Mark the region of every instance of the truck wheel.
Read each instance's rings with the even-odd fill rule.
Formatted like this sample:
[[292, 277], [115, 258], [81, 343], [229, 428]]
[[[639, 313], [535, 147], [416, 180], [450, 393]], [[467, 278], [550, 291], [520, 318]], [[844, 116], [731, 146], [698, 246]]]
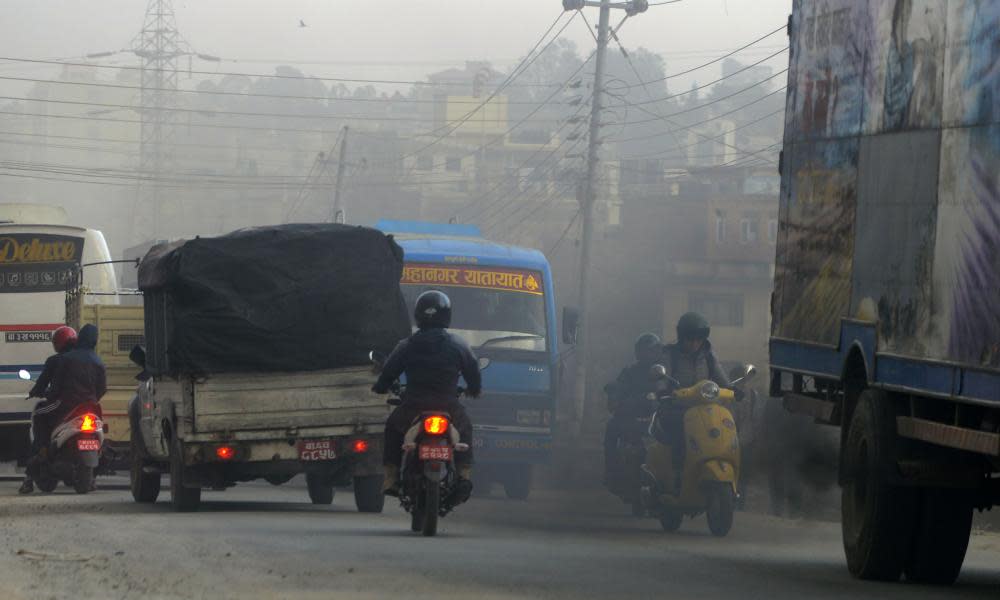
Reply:
[[530, 494], [532, 483], [532, 468], [528, 465], [520, 465], [508, 469], [503, 478], [503, 483], [506, 496], [510, 499], [519, 500], [527, 500]]
[[861, 579], [888, 581], [898, 581], [908, 554], [916, 507], [914, 490], [890, 485], [887, 474], [894, 468], [896, 435], [895, 420], [888, 395], [878, 390], [866, 389], [861, 395], [850, 422], [843, 449], [842, 526], [843, 541], [849, 570], [852, 575]]
[[170, 441], [170, 484], [172, 505], [177, 512], [189, 512], [196, 511], [201, 503], [201, 487], [185, 487], [183, 483], [185, 467], [183, 463], [183, 458], [181, 442], [175, 438]]
[[733, 524], [735, 507], [735, 496], [730, 484], [716, 484], [708, 491], [708, 504], [706, 512], [708, 526], [711, 533], [717, 537], [725, 537], [729, 532]]
[[136, 436], [137, 432], [134, 428], [131, 435], [130, 450], [131, 457], [130, 466], [130, 488], [133, 499], [138, 503], [155, 503], [161, 490], [161, 476], [159, 472], [152, 474], [143, 472], [147, 464], [144, 459]]
[[77, 465], [74, 469], [73, 489], [78, 494], [86, 494], [93, 490], [94, 483], [94, 468], [83, 465]]
[[382, 474], [365, 476], [354, 477], [353, 482], [354, 495], [356, 506], [358, 511], [364, 513], [381, 513], [384, 507], [385, 497], [382, 492], [383, 478]]
[[332, 504], [335, 493], [333, 484], [329, 477], [319, 473], [306, 473], [306, 479], [309, 497], [313, 504], [318, 505], [328, 505]]
[[924, 489], [919, 492], [919, 509], [915, 534], [910, 555], [904, 569], [907, 581], [939, 585], [950, 585], [958, 578], [968, 547], [973, 518], [973, 508], [970, 494], [962, 490], [938, 489]]

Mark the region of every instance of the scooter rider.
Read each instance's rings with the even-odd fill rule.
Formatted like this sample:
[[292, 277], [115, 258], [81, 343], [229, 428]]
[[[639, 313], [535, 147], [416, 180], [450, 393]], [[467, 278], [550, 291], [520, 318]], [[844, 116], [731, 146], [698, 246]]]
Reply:
[[662, 356], [662, 341], [656, 334], [648, 332], [637, 337], [634, 345], [635, 363], [623, 369], [615, 380], [605, 388], [608, 398], [608, 409], [612, 414], [606, 426], [604, 442], [605, 464], [605, 483], [611, 491], [617, 493], [621, 482], [621, 463], [617, 448], [618, 440], [625, 435], [635, 419], [650, 416], [652, 409], [646, 399], [647, 394], [653, 390], [653, 384], [650, 380], [649, 370]]
[[[679, 320], [676, 327], [677, 339], [676, 343], [667, 345], [663, 348], [663, 365], [671, 377], [679, 383], [679, 387], [683, 389], [705, 380], [713, 381], [722, 388], [730, 388], [730, 381], [713, 351], [709, 340], [710, 332], [709, 322], [701, 314], [690, 312], [683, 315]], [[661, 422], [670, 443], [676, 475], [680, 476], [686, 446], [684, 440], [684, 415], [687, 409], [679, 408], [669, 408], [660, 415]]]
[[463, 502], [471, 492], [472, 436], [472, 424], [456, 393], [460, 376], [466, 381], [468, 396], [477, 397], [481, 394], [481, 377], [477, 359], [465, 341], [447, 331], [451, 321], [451, 302], [446, 294], [432, 289], [417, 298], [414, 315], [418, 331], [398, 344], [386, 361], [378, 380], [372, 389], [378, 394], [388, 393], [392, 385], [402, 374], [406, 375], [406, 388], [401, 404], [390, 414], [385, 427], [384, 464], [385, 476], [383, 493], [393, 496], [399, 496], [399, 472], [403, 454], [402, 446], [406, 432], [422, 411], [441, 410], [450, 413], [452, 424], [458, 429], [462, 442], [470, 445], [470, 451], [455, 454], [460, 486], [456, 493]]
[[[77, 333], [72, 327], [62, 326], [52, 332], [51, 340], [55, 353], [47, 358], [43, 369], [31, 390], [28, 394], [28, 398], [42, 398], [34, 406], [31, 418], [31, 463], [37, 462], [47, 446], [51, 430], [49, 415], [59, 408], [59, 400], [49, 393], [51, 381], [63, 354], [72, 349], [78, 340]], [[20, 494], [28, 494], [35, 490], [31, 473], [34, 469], [29, 469], [19, 490]]]

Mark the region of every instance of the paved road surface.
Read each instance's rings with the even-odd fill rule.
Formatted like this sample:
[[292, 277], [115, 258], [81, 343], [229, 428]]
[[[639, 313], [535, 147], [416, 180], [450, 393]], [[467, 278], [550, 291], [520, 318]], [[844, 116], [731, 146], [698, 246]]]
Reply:
[[960, 584], [949, 589], [863, 583], [850, 580], [843, 565], [838, 525], [797, 522], [740, 514], [731, 537], [719, 540], [708, 536], [703, 519], [689, 521], [679, 534], [662, 534], [656, 521], [631, 519], [622, 505], [601, 494], [538, 493], [529, 503], [491, 498], [477, 499], [443, 521], [439, 538], [425, 539], [409, 533], [407, 516], [395, 506], [376, 516], [355, 513], [351, 494], [340, 492], [332, 507], [311, 507], [302, 488], [247, 485], [222, 493], [206, 493], [204, 509], [197, 514], [174, 514], [166, 503], [139, 507], [120, 489], [80, 497], [62, 490], [52, 495], [16, 496], [16, 483], [0, 481], [0, 598], [241, 598], [463, 598], [473, 600], [500, 598], [598, 598], [605, 600], [640, 598], [744, 599], [895, 598], [1000, 598], [1000, 536], [977, 534]]

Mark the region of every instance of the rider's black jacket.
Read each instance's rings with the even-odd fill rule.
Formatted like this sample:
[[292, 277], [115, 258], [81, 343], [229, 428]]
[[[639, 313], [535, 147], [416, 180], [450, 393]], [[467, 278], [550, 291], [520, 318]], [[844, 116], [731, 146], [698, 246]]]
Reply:
[[609, 384], [608, 389], [609, 409], [619, 418], [634, 418], [650, 416], [652, 410], [650, 403], [645, 396], [656, 389], [650, 375], [650, 365], [636, 363], [623, 369], [613, 383]]
[[107, 391], [105, 366], [94, 350], [97, 342], [97, 328], [91, 325], [86, 325], [81, 329], [76, 346], [73, 350], [60, 355], [52, 376], [48, 397], [58, 399], [64, 407], [69, 408], [84, 402], [98, 402]]
[[406, 374], [406, 401], [431, 402], [455, 398], [460, 376], [464, 378], [469, 396], [475, 397], [480, 394], [482, 386], [478, 360], [470, 348], [463, 340], [444, 329], [436, 328], [421, 330], [399, 343], [387, 360], [373, 390], [378, 393], [387, 393], [391, 386], [402, 374]]
[[54, 399], [50, 392], [50, 385], [53, 376], [64, 353], [58, 353], [52, 355], [47, 358], [43, 369], [31, 390], [27, 393], [29, 398], [44, 398], [50, 400]]

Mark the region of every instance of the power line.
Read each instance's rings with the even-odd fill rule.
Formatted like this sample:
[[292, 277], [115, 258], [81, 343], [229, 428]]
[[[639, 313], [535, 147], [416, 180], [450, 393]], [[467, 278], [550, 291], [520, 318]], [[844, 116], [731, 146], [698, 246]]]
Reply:
[[[746, 123], [715, 136], [705, 138], [700, 141], [659, 151], [649, 153], [632, 155], [621, 157], [623, 160], [638, 159], [654, 157], [660, 157], [668, 153], [675, 152], [698, 146], [708, 141], [714, 141], [722, 138], [731, 133], [744, 129], [785, 112], [785, 108], [781, 108], [762, 117]], [[647, 139], [645, 138], [629, 138], [621, 140], [613, 140], [617, 142], [632, 141], [636, 139]], [[696, 125], [702, 125], [711, 121], [704, 121]]]
[[580, 212], [578, 209], [574, 214], [565, 229], [557, 240], [548, 250], [545, 254], [547, 256], [552, 256], [567, 236], [569, 232], [580, 216]]

